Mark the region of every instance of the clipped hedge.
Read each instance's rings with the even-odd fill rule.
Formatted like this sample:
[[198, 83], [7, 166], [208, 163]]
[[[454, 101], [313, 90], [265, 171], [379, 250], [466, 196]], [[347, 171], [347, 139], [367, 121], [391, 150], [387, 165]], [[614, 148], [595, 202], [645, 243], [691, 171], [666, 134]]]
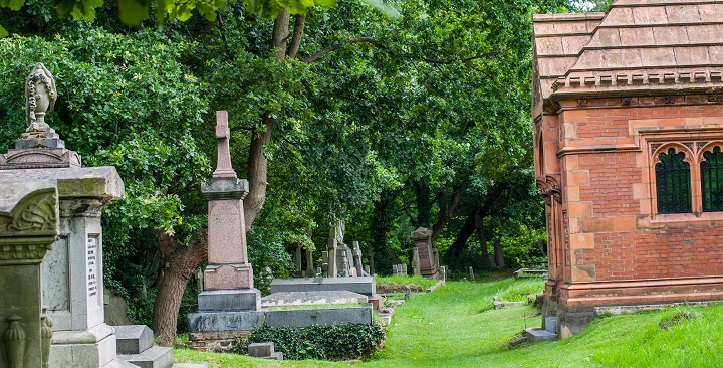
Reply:
[[234, 345], [234, 352], [245, 355], [249, 344], [263, 342], [274, 342], [275, 351], [281, 351], [284, 355], [284, 359], [295, 360], [313, 359], [326, 360], [346, 360], [370, 357], [374, 352], [380, 348], [385, 336], [385, 328], [375, 323], [368, 324], [315, 325], [303, 328], [292, 327], [276, 328], [265, 325], [255, 329], [251, 332], [247, 339], [238, 339]]

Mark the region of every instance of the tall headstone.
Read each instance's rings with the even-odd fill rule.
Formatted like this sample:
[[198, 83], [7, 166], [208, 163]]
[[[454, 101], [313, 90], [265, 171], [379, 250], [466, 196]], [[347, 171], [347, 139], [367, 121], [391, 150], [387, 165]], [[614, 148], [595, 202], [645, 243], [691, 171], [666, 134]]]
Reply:
[[100, 218], [102, 209], [113, 200], [124, 197], [124, 184], [113, 167], [80, 168], [80, 156], [75, 152], [65, 149], [64, 143], [55, 132], [45, 121], [46, 114], [52, 110], [57, 94], [53, 77], [42, 64], [38, 62], [26, 80], [26, 130], [8, 153], [0, 156], [0, 180], [21, 180], [28, 183], [45, 180], [56, 180], [59, 205], [59, 235], [41, 266], [43, 278], [43, 303], [48, 306], [47, 314], [53, 322], [53, 333], [49, 367], [97, 368], [105, 366], [116, 359], [116, 339], [112, 328], [104, 323], [102, 275], [102, 232]]
[[217, 167], [210, 182], [203, 183], [201, 190], [204, 197], [209, 200], [208, 209], [208, 264], [204, 273], [204, 291], [199, 296], [199, 311], [218, 310], [220, 305], [224, 306], [222, 310], [240, 311], [245, 310], [259, 310], [260, 295], [258, 290], [254, 288], [252, 266], [248, 261], [243, 204], [243, 200], [248, 192], [248, 182], [243, 179], [238, 179], [231, 165], [229, 144], [230, 132], [228, 124], [228, 112], [219, 110], [216, 115], [217, 119], [216, 136], [218, 143], [218, 152]]
[[252, 266], [248, 260], [243, 207], [243, 200], [248, 192], [248, 181], [238, 178], [231, 165], [229, 146], [229, 136], [228, 115], [226, 111], [218, 111], [216, 115], [217, 119], [216, 136], [218, 143], [218, 152], [217, 167], [210, 182], [202, 183], [201, 189], [203, 196], [208, 199], [208, 264], [204, 273], [204, 291], [198, 295], [199, 312], [189, 314], [189, 338], [194, 348], [206, 350], [226, 350], [237, 338], [263, 323], [264, 314], [260, 310], [260, 291], [254, 288]]
[[57, 236], [59, 218], [57, 184], [55, 180], [19, 181], [0, 180], [0, 292], [3, 296], [0, 300], [0, 367], [48, 367], [51, 334], [50, 322], [43, 313], [41, 287], [42, 283], [41, 262]]
[[423, 227], [421, 227], [411, 233], [411, 237], [414, 242], [419, 255], [420, 271], [425, 278], [435, 279], [439, 279], [438, 262], [438, 256], [436, 253], [436, 248], [431, 239], [432, 231]]

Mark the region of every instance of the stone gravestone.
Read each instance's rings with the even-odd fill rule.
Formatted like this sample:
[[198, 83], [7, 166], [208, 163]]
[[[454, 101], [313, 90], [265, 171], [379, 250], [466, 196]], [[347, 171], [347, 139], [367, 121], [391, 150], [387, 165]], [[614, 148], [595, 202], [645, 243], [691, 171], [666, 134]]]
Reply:
[[432, 231], [423, 227], [421, 227], [411, 233], [411, 237], [414, 242], [419, 255], [420, 271], [425, 278], [434, 279], [439, 279], [438, 262], [438, 255], [436, 247], [431, 240]]
[[208, 211], [208, 264], [204, 273], [204, 291], [198, 295], [199, 313], [189, 315], [189, 337], [196, 348], [204, 348], [225, 349], [243, 331], [251, 330], [263, 320], [263, 313], [257, 312], [260, 308], [260, 291], [254, 288], [252, 266], [248, 261], [243, 204], [243, 200], [248, 192], [248, 182], [243, 179], [238, 179], [231, 165], [229, 146], [229, 136], [228, 115], [226, 111], [217, 111], [216, 137], [218, 142], [217, 167], [210, 182], [203, 183], [201, 189], [203, 195], [209, 200]]
[[59, 204], [59, 236], [46, 256], [41, 268], [43, 279], [43, 303], [48, 306], [48, 314], [53, 322], [53, 336], [49, 367], [95, 368], [104, 366], [116, 360], [116, 343], [112, 328], [104, 323], [102, 275], [102, 234], [100, 220], [101, 211], [110, 201], [124, 196], [124, 184], [113, 167], [80, 168], [80, 158], [75, 152], [65, 149], [64, 143], [43, 118], [52, 110], [56, 97], [55, 83], [52, 74], [39, 62], [28, 77], [26, 84], [26, 131], [15, 144], [15, 148], [0, 157], [0, 180], [22, 180], [28, 183], [50, 179], [56, 181]]
[[326, 253], [324, 258], [325, 258], [327, 277], [332, 278], [336, 278], [338, 270], [337, 261], [337, 232], [339, 231], [338, 227], [330, 227]]
[[55, 180], [13, 181], [0, 179], [0, 292], [3, 296], [0, 301], [0, 367], [47, 367], [52, 333], [50, 329], [51, 322], [43, 313], [45, 308], [41, 308], [41, 279], [40, 264], [58, 233], [58, 198]]
[[416, 246], [413, 250], [412, 263], [413, 275], [419, 275], [421, 274], [420, 267], [420, 263], [419, 252]]
[[353, 249], [352, 250], [353, 258], [354, 262], [354, 266], [356, 270], [356, 275], [359, 277], [365, 276], [365, 272], [362, 266], [361, 253], [361, 251], [359, 247], [359, 242], [357, 241], [353, 241], [352, 244]]

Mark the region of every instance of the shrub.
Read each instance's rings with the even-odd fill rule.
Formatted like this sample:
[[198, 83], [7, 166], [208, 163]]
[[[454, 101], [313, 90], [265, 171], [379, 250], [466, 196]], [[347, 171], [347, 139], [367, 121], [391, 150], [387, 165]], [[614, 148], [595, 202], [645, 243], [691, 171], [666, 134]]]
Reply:
[[283, 352], [285, 359], [294, 360], [314, 359], [333, 360], [348, 360], [368, 357], [378, 349], [385, 338], [385, 328], [377, 324], [342, 324], [338, 325], [315, 325], [303, 328], [290, 327], [276, 328], [265, 325], [255, 329], [251, 332], [247, 339], [237, 339], [233, 347], [234, 352], [246, 355], [249, 343], [274, 342], [274, 350]]

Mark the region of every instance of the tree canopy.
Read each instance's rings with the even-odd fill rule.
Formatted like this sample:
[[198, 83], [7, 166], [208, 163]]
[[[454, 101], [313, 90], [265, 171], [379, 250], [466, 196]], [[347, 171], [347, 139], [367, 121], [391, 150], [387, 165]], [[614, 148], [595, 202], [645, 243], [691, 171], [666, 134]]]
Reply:
[[[109, 206], [103, 215], [105, 284], [123, 295], [131, 306], [134, 322], [152, 324], [166, 336], [174, 331], [184, 288], [203, 259], [206, 204], [199, 194], [200, 182], [209, 179], [215, 157], [213, 110], [229, 110], [233, 164], [240, 177], [249, 178], [251, 192], [245, 203], [250, 258], [257, 272], [269, 266], [278, 277], [288, 274], [292, 260], [285, 249], [296, 242], [310, 248], [323, 246], [328, 223], [345, 220], [348, 240], [359, 240], [365, 250], [373, 249], [378, 273], [391, 272], [390, 263], [409, 261], [411, 254], [410, 232], [420, 226], [431, 227], [447, 264], [459, 270], [470, 265], [490, 267], [487, 243], [498, 237], [509, 250], [509, 263], [521, 262], [534, 250], [533, 242], [543, 229], [541, 202], [534, 187], [530, 144], [531, 14], [562, 9], [563, 1], [398, 0], [370, 5], [351, 0], [327, 1], [159, 2], [126, 0], [113, 4], [89, 1], [0, 0], [0, 6], [16, 9], [24, 5], [26, 12], [4, 11], [3, 24], [12, 35], [0, 41], [0, 144], [8, 148], [23, 129], [23, 79], [34, 63], [42, 60], [55, 76], [59, 87], [56, 109], [46, 120], [83, 159], [85, 166], [114, 165], [126, 182], [127, 198]], [[154, 310], [153, 299], [173, 294], [173, 323], [159, 322], [169, 312]], [[134, 22], [127, 20], [126, 6], [143, 15]], [[186, 254], [194, 254], [194, 262], [176, 263]], [[146, 18], [144, 11], [155, 11], [156, 17]], [[61, 18], [68, 15], [86, 20], [75, 21]]]

